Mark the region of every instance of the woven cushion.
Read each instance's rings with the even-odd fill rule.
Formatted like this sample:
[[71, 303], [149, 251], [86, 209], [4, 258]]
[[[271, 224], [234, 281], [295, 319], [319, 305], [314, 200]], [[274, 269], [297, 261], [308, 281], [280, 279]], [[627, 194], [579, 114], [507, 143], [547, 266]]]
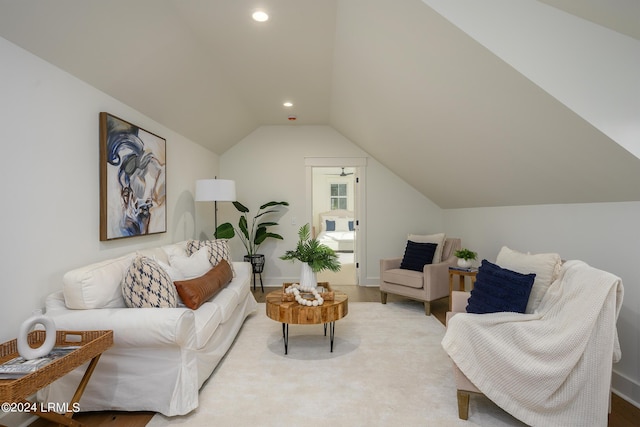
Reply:
[[230, 265], [223, 259], [213, 268], [203, 276], [193, 279], [182, 281], [175, 281], [175, 287], [177, 292], [185, 305], [190, 308], [195, 310], [225, 287], [232, 279], [232, 274]]
[[524, 274], [531, 273], [535, 273], [536, 276], [532, 288], [527, 307], [525, 312], [530, 314], [535, 311], [550, 285], [557, 279], [560, 273], [562, 261], [560, 255], [556, 253], [527, 254], [516, 251], [504, 246], [499, 253], [495, 263], [504, 268]]
[[232, 274], [235, 276], [233, 268], [229, 245], [227, 240], [219, 239], [215, 240], [202, 241], [198, 240], [189, 240], [187, 243], [187, 247], [186, 251], [189, 256], [204, 247], [208, 248], [209, 252], [209, 260], [212, 267], [214, 267], [223, 259], [225, 259], [231, 268]]
[[423, 271], [424, 265], [432, 263], [437, 246], [435, 243], [422, 243], [414, 242], [409, 240], [406, 245], [405, 252], [399, 268], [416, 271]]
[[158, 263], [149, 258], [142, 256], [137, 256], [133, 261], [126, 273], [122, 283], [122, 294], [127, 307], [177, 307], [177, 293], [169, 275], [160, 267]]
[[498, 312], [511, 312], [524, 313], [526, 308], [533, 283], [535, 278], [535, 274], [523, 274], [502, 268], [485, 260], [483, 260], [479, 269], [473, 289], [466, 308], [466, 312], [480, 314]]

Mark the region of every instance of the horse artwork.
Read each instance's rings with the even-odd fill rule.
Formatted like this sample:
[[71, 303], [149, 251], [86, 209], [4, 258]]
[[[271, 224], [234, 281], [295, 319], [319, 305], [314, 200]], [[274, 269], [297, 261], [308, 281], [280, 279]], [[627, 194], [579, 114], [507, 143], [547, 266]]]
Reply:
[[100, 241], [166, 232], [166, 140], [126, 121], [105, 112], [100, 112]]

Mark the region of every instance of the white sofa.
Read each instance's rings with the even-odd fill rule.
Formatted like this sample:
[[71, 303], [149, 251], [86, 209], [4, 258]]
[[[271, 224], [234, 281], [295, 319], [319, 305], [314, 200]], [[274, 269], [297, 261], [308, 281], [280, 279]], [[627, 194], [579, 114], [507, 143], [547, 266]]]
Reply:
[[[64, 290], [49, 295], [46, 301], [46, 314], [54, 319], [57, 329], [66, 330], [114, 330], [114, 345], [103, 354], [80, 401], [81, 411], [112, 410], [137, 411], [154, 411], [170, 416], [187, 414], [198, 406], [198, 392], [230, 347], [247, 316], [256, 311], [257, 303], [250, 290], [251, 264], [243, 262], [233, 262], [234, 277], [227, 286], [195, 310], [184, 307], [170, 308], [127, 308], [121, 294], [120, 283], [136, 253], [90, 265], [66, 274]], [[64, 402], [70, 400], [84, 371], [82, 366], [38, 393], [38, 399], [47, 402]], [[138, 252], [138, 253], [169, 264], [169, 253], [185, 252], [186, 242]]]

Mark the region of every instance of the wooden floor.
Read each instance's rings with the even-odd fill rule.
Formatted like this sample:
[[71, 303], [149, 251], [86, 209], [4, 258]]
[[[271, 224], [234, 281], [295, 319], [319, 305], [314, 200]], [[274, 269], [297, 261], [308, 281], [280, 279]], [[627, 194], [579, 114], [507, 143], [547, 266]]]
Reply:
[[[94, 412], [92, 413], [79, 413], [72, 418], [91, 427], [113, 426], [124, 427], [144, 427], [155, 414], [151, 412]], [[640, 409], [612, 393], [612, 412], [609, 416], [608, 427], [634, 427], [640, 425]], [[345, 286], [334, 285], [334, 289], [346, 292], [351, 302], [380, 302], [380, 293], [378, 287]], [[446, 313], [448, 309], [448, 299], [446, 298], [432, 303], [432, 314], [444, 324]], [[258, 302], [265, 302], [265, 295], [276, 288], [266, 288], [263, 294], [258, 287], [253, 293]], [[38, 420], [30, 425], [30, 427], [52, 427], [57, 425], [43, 420]], [[389, 294], [387, 302], [389, 304], [407, 299]]]

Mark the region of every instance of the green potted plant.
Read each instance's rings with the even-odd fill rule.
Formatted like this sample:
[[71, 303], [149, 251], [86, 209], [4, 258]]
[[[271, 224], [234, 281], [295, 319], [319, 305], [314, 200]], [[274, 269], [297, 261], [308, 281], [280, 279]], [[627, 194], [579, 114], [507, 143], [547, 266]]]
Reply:
[[299, 239], [295, 250], [288, 250], [279, 258], [283, 260], [299, 261], [302, 262], [302, 267], [300, 284], [309, 287], [317, 287], [316, 273], [325, 270], [336, 272], [340, 270], [341, 266], [335, 251], [327, 246], [321, 243], [316, 239], [310, 237], [310, 227], [308, 223], [300, 228], [298, 233]]
[[219, 239], [231, 239], [237, 234], [246, 250], [245, 261], [251, 262], [254, 273], [262, 273], [264, 265], [264, 255], [257, 253], [259, 247], [266, 239], [271, 238], [283, 240], [281, 235], [269, 231], [269, 227], [278, 226], [278, 222], [268, 221], [261, 222], [265, 216], [280, 211], [275, 207], [284, 206], [289, 206], [288, 202], [280, 201], [282, 202], [271, 201], [260, 206], [256, 214], [251, 220], [251, 224], [249, 226], [249, 209], [239, 202], [234, 200], [233, 205], [241, 214], [238, 222], [237, 229], [229, 222], [221, 224], [215, 231], [215, 237]]
[[458, 259], [458, 266], [462, 268], [467, 268], [471, 267], [471, 260], [476, 260], [477, 256], [477, 253], [463, 247], [462, 249], [455, 251], [454, 254]]

